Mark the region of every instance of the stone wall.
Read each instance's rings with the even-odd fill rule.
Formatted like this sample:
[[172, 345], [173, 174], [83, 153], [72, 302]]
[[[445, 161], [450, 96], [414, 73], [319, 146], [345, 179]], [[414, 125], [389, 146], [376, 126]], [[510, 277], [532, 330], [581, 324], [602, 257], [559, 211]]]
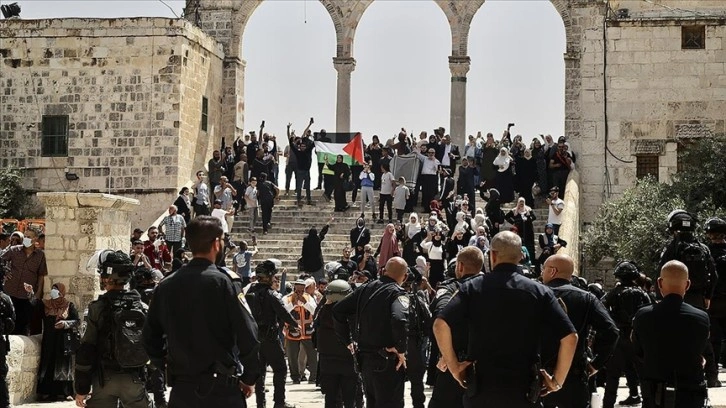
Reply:
[[[594, 9], [583, 15], [585, 31], [580, 46], [580, 109], [582, 133], [571, 138], [574, 149], [579, 155], [578, 166], [581, 175], [582, 217], [584, 222], [592, 221], [603, 198], [619, 194], [636, 182], [637, 156], [658, 157], [657, 173], [661, 181], [668, 181], [677, 168], [677, 141], [695, 137], [707, 137], [724, 132], [726, 98], [726, 3], [719, 1], [661, 1], [656, 4], [624, 0], [610, 2], [615, 11], [609, 16], [605, 41], [603, 37], [603, 15], [596, 16]], [[681, 49], [681, 26], [704, 25], [706, 33], [705, 50]], [[618, 8], [629, 8], [625, 15], [618, 15]], [[568, 105], [566, 114], [569, 119], [573, 113]], [[604, 118], [607, 98], [607, 124]], [[573, 85], [568, 73], [568, 88]]]
[[570, 256], [573, 260], [574, 264], [574, 270], [576, 275], [581, 275], [579, 246], [580, 234], [580, 196], [579, 192], [580, 174], [576, 169], [571, 170], [566, 183], [565, 193], [563, 199], [565, 206], [558, 236], [563, 238], [569, 244], [558, 252], [558, 253]]
[[49, 271], [44, 288], [48, 291], [56, 281], [65, 284], [68, 291], [66, 296], [75, 304], [80, 313], [100, 292], [98, 275], [93, 271], [87, 271], [86, 267], [90, 257], [98, 250], [103, 249], [121, 250], [128, 252], [131, 229], [130, 213], [140, 205], [137, 200], [113, 195], [94, 193], [38, 193], [38, 197], [46, 206], [46, 243], [45, 252]]
[[[26, 187], [34, 191], [95, 191], [123, 194], [141, 198], [149, 194], [155, 195], [145, 208], [140, 224], [145, 226], [174, 199], [179, 186], [185, 184], [210, 154], [211, 143], [219, 138], [221, 81], [223, 53], [215, 41], [186, 21], [161, 18], [135, 18], [127, 19], [0, 20], [0, 86], [6, 90], [0, 97], [0, 141], [3, 150], [0, 166], [24, 169]], [[68, 157], [41, 157], [42, 115], [69, 115]], [[202, 96], [209, 98], [208, 127], [206, 132], [200, 130]], [[80, 180], [67, 181], [65, 171], [77, 174]]]
[[29, 402], [34, 401], [36, 397], [37, 376], [40, 358], [41, 340], [41, 336], [39, 335], [29, 337], [12, 335], [10, 338], [10, 350], [7, 356], [8, 371], [7, 382], [9, 387], [10, 401], [11, 405], [18, 405]]

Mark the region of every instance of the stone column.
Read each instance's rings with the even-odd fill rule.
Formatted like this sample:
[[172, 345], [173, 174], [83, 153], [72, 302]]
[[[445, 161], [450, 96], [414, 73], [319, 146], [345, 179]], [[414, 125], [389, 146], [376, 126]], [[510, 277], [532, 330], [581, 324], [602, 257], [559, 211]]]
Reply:
[[81, 193], [58, 192], [54, 193], [37, 193], [38, 198], [44, 203], [46, 210], [46, 247], [45, 251], [49, 273], [44, 286], [46, 294], [54, 283], [61, 282], [65, 284], [68, 291], [67, 296], [81, 314], [90, 302], [95, 299], [100, 292], [98, 275], [93, 271], [87, 271], [86, 266], [89, 259], [99, 249], [121, 250], [128, 253], [130, 245], [129, 239], [131, 231], [130, 213], [140, 205], [138, 200], [119, 196], [97, 193]]
[[451, 82], [450, 128], [449, 133], [452, 139], [452, 143], [458, 145], [462, 150], [466, 143], [466, 94], [467, 74], [470, 68], [470, 57], [466, 56], [461, 57], [449, 56], [449, 66], [452, 77]]
[[[244, 82], [246, 62], [237, 57], [225, 57], [223, 64], [223, 77], [222, 81], [223, 91], [222, 116], [221, 137], [225, 137], [229, 144], [238, 137], [241, 139], [244, 132]], [[221, 138], [212, 144], [217, 147], [221, 142]]]
[[336, 132], [345, 133], [351, 131], [350, 127], [351, 105], [351, 73], [354, 71], [356, 62], [354, 58], [341, 58], [333, 57], [334, 66], [338, 73], [337, 82], [336, 124]]

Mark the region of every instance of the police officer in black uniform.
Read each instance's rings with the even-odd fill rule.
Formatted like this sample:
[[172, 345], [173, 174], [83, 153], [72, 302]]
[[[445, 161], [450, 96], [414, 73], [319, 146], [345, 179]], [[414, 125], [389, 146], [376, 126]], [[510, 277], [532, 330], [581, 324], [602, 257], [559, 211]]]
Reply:
[[334, 330], [333, 313], [333, 306], [352, 292], [351, 286], [345, 280], [335, 279], [325, 289], [325, 303], [318, 307], [314, 323], [315, 329], [313, 336], [318, 354], [318, 360], [320, 367], [318, 373], [318, 379], [322, 392], [325, 396], [325, 408], [338, 408], [342, 402], [343, 408], [354, 408], [358, 378], [352, 354], [345, 344], [339, 340]]
[[[433, 318], [437, 318], [461, 285], [479, 274], [484, 263], [483, 253], [477, 247], [465, 247], [458, 253], [453, 265], [453, 277], [439, 284], [435, 297], [430, 306], [431, 313]], [[463, 408], [463, 400], [464, 390], [452, 376], [450, 371], [437, 372], [434, 387], [428, 408]], [[452, 327], [452, 343], [455, 351], [462, 361], [464, 356], [467, 350], [468, 334], [468, 326]], [[438, 349], [432, 345], [432, 354], [436, 352], [436, 360], [440, 358]]]
[[717, 379], [718, 371], [718, 366], [716, 362], [721, 355], [722, 343], [726, 336], [726, 221], [719, 218], [711, 218], [705, 222], [704, 230], [709, 240], [708, 246], [715, 263], [718, 278], [708, 311], [711, 324], [710, 338], [714, 353], [715, 358], [707, 360], [706, 371], [707, 381], [709, 387], [721, 387], [721, 382]]
[[[621, 261], [616, 266], [613, 274], [619, 281], [619, 285], [606, 294], [602, 300], [616, 325], [620, 333], [615, 349], [610, 359], [606, 365], [606, 373], [607, 377], [603, 402], [603, 408], [614, 408], [620, 376], [625, 372], [635, 372], [635, 357], [630, 335], [632, 330], [632, 319], [637, 311], [642, 307], [651, 303], [650, 296], [637, 284], [640, 274], [637, 266], [632, 261]], [[626, 400], [620, 402], [619, 405], [638, 405], [642, 402], [638, 390], [637, 375], [633, 375], [636, 380], [628, 382], [629, 396]]]
[[244, 296], [237, 291], [231, 279], [214, 265], [218, 253], [224, 249], [223, 241], [224, 236], [220, 219], [208, 216], [199, 216], [190, 222], [186, 229], [187, 242], [194, 257], [189, 263], [163, 279], [157, 287], [144, 329], [142, 341], [153, 364], [162, 371], [166, 369], [171, 387], [170, 406], [182, 408], [225, 407], [246, 408], [246, 398], [250, 396], [260, 371], [257, 364], [257, 327], [249, 311]]
[[[668, 230], [673, 234], [673, 238], [668, 242], [661, 255], [658, 270], [670, 260], [678, 260], [685, 264], [689, 270], [691, 285], [688, 289], [684, 301], [696, 307], [707, 309], [718, 278], [710, 251], [707, 246], [699, 242], [694, 233], [697, 225], [693, 215], [683, 210], [675, 210], [668, 215]], [[656, 293], [660, 289], [656, 287]]]
[[10, 349], [10, 343], [8, 335], [13, 332], [16, 318], [13, 304], [11, 298], [0, 290], [0, 379], [1, 382], [0, 387], [0, 408], [9, 408], [10, 404], [9, 389], [7, 380], [8, 368], [6, 357]]
[[[493, 269], [491, 273], [473, 278], [463, 284], [434, 322], [433, 330], [445, 365], [455, 379], [467, 389], [464, 399], [464, 407], [490, 408], [528, 408], [539, 407], [539, 396], [560, 390], [568, 374], [577, 345], [576, 331], [550, 289], [517, 273], [517, 265], [522, 256], [522, 241], [516, 234], [507, 231], [498, 233], [492, 240], [490, 253]], [[541, 369], [539, 351], [540, 341], [546, 327], [560, 343], [557, 361], [551, 375]], [[466, 361], [460, 361], [452, 343], [452, 327], [461, 327], [469, 325]]]
[[[586, 408], [590, 406], [590, 393], [587, 379], [602, 369], [612, 353], [618, 338], [619, 332], [614, 322], [600, 300], [590, 293], [571, 285], [574, 268], [573, 259], [566, 255], [557, 254], [549, 257], [544, 263], [542, 277], [543, 283], [552, 289], [556, 297], [562, 301], [569, 318], [578, 332], [578, 343], [572, 365], [562, 389], [558, 392], [545, 396], [544, 401], [544, 408], [571, 407]], [[550, 368], [550, 362], [555, 362], [557, 341], [546, 336], [543, 342], [543, 359], [546, 368]], [[595, 333], [592, 349], [593, 360], [588, 359], [588, 346], [589, 334], [592, 329]]]
[[709, 320], [707, 312], [686, 303], [684, 299], [689, 285], [688, 270], [684, 264], [678, 261], [668, 261], [661, 270], [658, 285], [664, 299], [659, 303], [645, 307], [638, 311], [633, 321], [633, 330], [632, 337], [636, 355], [643, 359], [641, 372], [644, 408], [701, 408], [706, 405], [707, 391], [703, 365], [703, 355], [708, 344], [709, 328]]
[[[667, 220], [669, 231], [674, 235], [662, 252], [658, 267], [659, 271], [665, 263], [671, 260], [677, 260], [685, 264], [688, 269], [689, 277], [691, 283], [684, 298], [684, 302], [705, 310], [710, 308], [710, 302], [718, 280], [714, 262], [709, 248], [698, 240], [694, 233], [697, 226], [697, 220], [688, 212], [678, 209], [670, 213]], [[717, 378], [718, 370], [713, 348], [709, 342], [705, 355], [707, 370], [707, 382], [709, 387], [717, 387], [721, 385]], [[655, 293], [660, 295], [658, 286]]]
[[406, 376], [411, 385], [410, 390], [413, 408], [425, 408], [424, 382], [423, 378], [426, 372], [431, 322], [431, 314], [426, 303], [421, 297], [419, 290], [422, 279], [421, 274], [414, 268], [409, 268], [407, 279], [403, 287], [409, 294], [410, 303], [409, 310], [409, 322]]
[[259, 364], [262, 374], [255, 385], [257, 408], [264, 408], [266, 404], [264, 388], [264, 374], [268, 365], [273, 368], [273, 378], [274, 394], [273, 399], [275, 408], [282, 408], [291, 407], [285, 401], [285, 383], [287, 376], [287, 367], [280, 335], [280, 322], [285, 323], [296, 329], [300, 327], [297, 322], [285, 309], [281, 298], [271, 286], [277, 270], [275, 263], [269, 259], [256, 266], [255, 271], [257, 278], [257, 282], [249, 288], [246, 298], [258, 326], [260, 343], [259, 358]]
[[[86, 329], [76, 354], [75, 379], [76, 405], [82, 407], [115, 408], [120, 401], [125, 408], [153, 408], [145, 387], [144, 379], [144, 367], [148, 359], [143, 349], [130, 353], [127, 348], [121, 354], [119, 344], [113, 344], [120, 338], [114, 335], [115, 315], [118, 305], [133, 305], [133, 310], [146, 315], [146, 306], [141, 301], [139, 293], [134, 290], [126, 291], [125, 286], [131, 278], [134, 267], [130, 258], [120, 251], [105, 250], [91, 256], [95, 261], [107, 292], [89, 304], [85, 321]], [[133, 325], [124, 329], [129, 333], [137, 329], [140, 333], [142, 321]], [[134, 360], [136, 364], [132, 364], [129, 360]], [[89, 394], [92, 396], [86, 401]]]
[[[349, 296], [337, 303], [333, 310], [336, 332], [339, 338], [350, 347], [354, 347], [353, 342], [357, 342], [357, 352], [362, 371], [367, 405], [372, 408], [402, 408], [404, 404], [404, 391], [408, 329], [408, 320], [410, 300], [401, 286], [407, 277], [408, 265], [401, 257], [392, 257], [386, 264], [382, 277], [358, 288]], [[356, 334], [352, 337], [348, 319], [355, 319]]]

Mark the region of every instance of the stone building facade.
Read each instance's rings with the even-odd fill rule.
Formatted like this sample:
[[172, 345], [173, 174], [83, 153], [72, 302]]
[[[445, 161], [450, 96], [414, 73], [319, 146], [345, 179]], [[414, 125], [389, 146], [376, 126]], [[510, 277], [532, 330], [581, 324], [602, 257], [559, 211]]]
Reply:
[[[244, 134], [244, 93], [245, 65], [241, 42], [247, 23], [262, 2], [257, 0], [188, 0], [187, 15], [199, 28], [182, 20], [154, 19], [0, 21], [0, 120], [0, 165], [25, 168], [29, 187], [36, 190], [107, 191], [139, 198], [146, 215], [163, 210], [162, 198], [171, 199], [177, 187], [189, 182], [195, 170], [201, 167], [223, 135], [231, 139]], [[723, 134], [726, 115], [726, 3], [721, 0], [549, 0], [561, 16], [566, 34], [565, 132], [579, 157], [581, 221], [593, 220], [599, 204], [634, 184], [639, 176], [652, 173], [665, 182], [678, 167], [678, 151], [687, 147], [689, 139]], [[466, 76], [472, 63], [468, 54], [469, 25], [485, 0], [435, 0], [450, 24], [452, 49], [449, 61], [451, 76], [450, 134], [461, 144], [471, 129], [466, 130]], [[361, 18], [373, 0], [321, 0], [334, 23], [337, 46], [332, 62], [338, 74], [337, 99], [336, 132], [350, 132], [351, 82], [355, 80], [355, 33]], [[41, 157], [42, 115], [69, 115], [68, 157]], [[207, 108], [207, 131], [201, 130], [202, 96]], [[81, 176], [79, 181], [65, 181], [65, 168]]]
[[[131, 19], [84, 19], [4, 20], [0, 24], [0, 166], [23, 169], [27, 188], [36, 191], [110, 192], [139, 199], [142, 204], [134, 215], [141, 225], [149, 225], [198, 169], [203, 169], [213, 145], [219, 144], [221, 122], [222, 76], [223, 52], [216, 42], [187, 21], [158, 18], [135, 18]], [[58, 143], [54, 133], [63, 133], [67, 141]], [[78, 180], [67, 180], [66, 173], [78, 175]]]

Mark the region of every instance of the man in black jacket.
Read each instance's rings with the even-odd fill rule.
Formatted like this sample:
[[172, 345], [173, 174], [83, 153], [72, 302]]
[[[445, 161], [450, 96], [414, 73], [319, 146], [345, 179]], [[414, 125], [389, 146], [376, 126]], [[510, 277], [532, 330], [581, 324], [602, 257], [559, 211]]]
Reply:
[[[578, 341], [572, 365], [562, 389], [558, 392], [547, 395], [544, 399], [544, 408], [569, 407], [589, 407], [590, 393], [588, 387], [588, 378], [603, 368], [613, 351], [619, 335], [619, 331], [602, 302], [590, 293], [575, 287], [570, 284], [574, 269], [573, 259], [566, 255], [553, 255], [548, 258], [544, 265], [542, 276], [543, 283], [552, 289], [556, 297], [564, 303], [566, 312], [573, 325], [578, 332]], [[558, 340], [546, 335], [542, 347], [542, 359], [546, 368], [550, 369], [557, 356]], [[588, 339], [591, 328], [596, 332], [592, 349], [593, 360], [588, 360]]]
[[[168, 381], [173, 386], [169, 405], [180, 407], [203, 407], [218, 406], [244, 408], [260, 372], [257, 360], [258, 347], [257, 327], [243, 295], [237, 292], [231, 279], [214, 265], [217, 254], [223, 247], [223, 235], [221, 221], [214, 217], [201, 216], [194, 219], [187, 228], [188, 243], [194, 257], [189, 263], [161, 281], [154, 295], [154, 299], [144, 326], [142, 341], [152, 363], [159, 369], [168, 373]], [[199, 393], [201, 389], [214, 389], [214, 393]], [[123, 401], [125, 407], [137, 407], [128, 403]], [[194, 330], [190, 330], [190, 322], [195, 322]]]
[[315, 332], [314, 336], [315, 344], [318, 354], [319, 369], [318, 378], [322, 393], [325, 395], [325, 408], [338, 408], [341, 401], [344, 408], [353, 408], [355, 404], [356, 391], [359, 375], [358, 369], [355, 365], [351, 351], [339, 339], [334, 331], [333, 310], [334, 306], [352, 292], [350, 285], [346, 281], [337, 279], [331, 282], [324, 291], [326, 303], [318, 308], [314, 322]]
[[[302, 138], [298, 139], [291, 137], [288, 139], [290, 146], [290, 154], [294, 154], [297, 165], [295, 172], [296, 186], [296, 197], [298, 206], [302, 206], [301, 193], [303, 185], [306, 191], [307, 205], [313, 205], [310, 186], [310, 170], [312, 163], [312, 157], [314, 142], [310, 138], [310, 126], [314, 123], [312, 118], [302, 134]], [[288, 135], [289, 133], [290, 124], [288, 124]]]
[[700, 408], [704, 406], [707, 398], [707, 391], [703, 365], [703, 356], [708, 343], [709, 327], [709, 318], [706, 312], [684, 302], [684, 297], [690, 284], [687, 266], [678, 261], [668, 261], [661, 270], [658, 285], [663, 296], [662, 302], [644, 307], [638, 311], [633, 320], [633, 330], [632, 337], [635, 354], [643, 360], [641, 373], [644, 408], [668, 407], [689, 408]]
[[356, 222], [356, 227], [352, 228], [350, 232], [350, 244], [351, 248], [355, 251], [355, 256], [359, 256], [363, 254], [364, 249], [365, 245], [369, 244], [371, 237], [370, 229], [365, 226], [365, 218], [359, 217]]
[[[393, 257], [386, 263], [384, 276], [379, 280], [372, 281], [356, 290], [353, 294], [340, 301], [333, 309], [336, 333], [341, 341], [351, 347], [356, 340], [362, 371], [367, 405], [373, 407], [404, 408], [404, 392], [408, 330], [408, 316], [410, 300], [401, 286], [407, 276], [408, 266], [401, 257]], [[349, 319], [357, 319], [355, 336], [351, 336]]]

